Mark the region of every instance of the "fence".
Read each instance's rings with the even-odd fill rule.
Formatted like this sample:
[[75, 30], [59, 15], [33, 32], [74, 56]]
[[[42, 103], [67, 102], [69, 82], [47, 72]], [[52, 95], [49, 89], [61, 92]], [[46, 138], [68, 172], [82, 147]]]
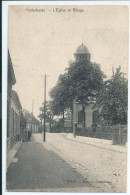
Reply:
[[76, 131], [76, 135], [94, 138], [101, 139], [112, 140], [112, 143], [116, 145], [117, 144], [121, 145], [125, 145], [127, 141], [127, 125], [116, 125], [114, 126], [100, 126], [99, 128], [99, 126], [92, 128], [94, 127], [86, 128], [85, 128], [84, 132], [82, 128], [77, 128]]

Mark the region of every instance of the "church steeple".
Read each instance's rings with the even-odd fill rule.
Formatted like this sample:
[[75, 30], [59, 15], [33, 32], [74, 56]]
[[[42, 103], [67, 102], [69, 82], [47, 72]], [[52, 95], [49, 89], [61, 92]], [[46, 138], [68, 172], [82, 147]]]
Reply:
[[87, 60], [89, 61], [90, 59], [90, 54], [88, 49], [82, 42], [82, 45], [81, 45], [77, 48], [75, 54], [74, 52], [75, 59], [76, 61]]

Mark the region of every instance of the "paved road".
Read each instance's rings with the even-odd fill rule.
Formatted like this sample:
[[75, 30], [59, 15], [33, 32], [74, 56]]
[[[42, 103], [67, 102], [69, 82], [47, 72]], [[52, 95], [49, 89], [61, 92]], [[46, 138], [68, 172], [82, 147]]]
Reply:
[[19, 159], [17, 163], [12, 163], [9, 168], [7, 174], [7, 190], [10, 191], [45, 191], [78, 191], [95, 192], [99, 190], [85, 178], [80, 174], [65, 161], [52, 151], [47, 150], [41, 143], [31, 141], [29, 142], [25, 142], [20, 149], [15, 157]]
[[[54, 134], [47, 134], [47, 142], [45, 143], [42, 142], [42, 137], [39, 133], [39, 135], [33, 135], [34, 139], [29, 142], [24, 142], [21, 147], [16, 156], [18, 159], [18, 163], [12, 163], [9, 168], [7, 174], [7, 191], [33, 191], [66, 192], [110, 192], [121, 191], [120, 189], [116, 189], [110, 179], [116, 176], [111, 175], [110, 169], [114, 169], [110, 166], [112, 166], [116, 157], [118, 161], [120, 155], [114, 152], [110, 155], [109, 151], [101, 150], [101, 149], [83, 144], [74, 142], [67, 140], [62, 136]], [[107, 174], [103, 179], [100, 178], [101, 172], [101, 166], [102, 168], [102, 175]], [[109, 164], [108, 170], [106, 169]], [[103, 162], [105, 164], [99, 164]]]
[[[78, 166], [80, 168], [79, 171], [85, 177], [89, 175], [89, 180], [91, 183], [94, 182], [101, 182], [102, 184], [102, 189], [103, 189], [107, 192], [108, 190], [111, 191], [122, 192], [126, 192], [126, 188], [127, 166], [127, 153], [120, 152], [112, 150], [106, 149], [85, 143], [80, 143], [75, 137], [75, 141], [69, 140], [67, 134], [57, 133], [52, 134], [48, 133], [47, 134], [47, 138], [46, 140], [48, 144], [52, 146], [51, 149], [55, 152], [62, 158], [71, 164], [71, 166], [75, 165], [77, 170]], [[35, 134], [34, 138], [38, 141], [42, 142], [42, 136]], [[110, 189], [105, 189], [103, 183], [105, 184], [109, 184]]]

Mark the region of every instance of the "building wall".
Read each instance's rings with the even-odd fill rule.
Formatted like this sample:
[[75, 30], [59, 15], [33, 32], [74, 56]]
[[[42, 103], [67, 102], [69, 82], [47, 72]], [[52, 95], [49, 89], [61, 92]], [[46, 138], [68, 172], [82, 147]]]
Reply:
[[[80, 104], [73, 104], [73, 121], [76, 122], [78, 127], [81, 128], [83, 125], [83, 121], [82, 123], [83, 119], [82, 114], [82, 105]], [[85, 109], [85, 126], [87, 127], [91, 127], [93, 123], [93, 112], [94, 110], [92, 109], [92, 105], [88, 105], [90, 106], [86, 106]], [[82, 117], [82, 118], [79, 124], [79, 116]]]
[[76, 104], [76, 108], [77, 106], [76, 111], [77, 112], [76, 116], [77, 120], [76, 118], [77, 124], [78, 127], [82, 127], [84, 125], [81, 123], [79, 123], [79, 113], [82, 112], [82, 105], [80, 104]]
[[8, 79], [7, 94], [7, 150], [9, 150], [10, 149], [12, 144], [11, 141], [11, 125], [10, 127], [11, 121], [11, 95], [12, 87], [10, 75], [8, 75]]
[[16, 82], [15, 76], [13, 68], [11, 59], [9, 51], [8, 52], [8, 78], [7, 83], [8, 81], [7, 92], [7, 149], [10, 149], [11, 145], [11, 125], [10, 127], [11, 123], [11, 99], [12, 87]]
[[39, 124], [37, 123], [33, 124], [29, 123], [27, 123], [27, 128], [30, 132], [32, 127], [32, 133], [39, 133]]
[[10, 133], [11, 135], [9, 136], [13, 137], [20, 134], [20, 109], [17, 108], [12, 99], [11, 100], [11, 115], [10, 120], [11, 118], [10, 123]]
[[91, 127], [93, 122], [93, 114], [92, 105], [88, 106], [86, 106], [85, 109], [85, 123], [86, 127]]
[[11, 108], [11, 96], [12, 86], [10, 82], [10, 78], [8, 78], [8, 83], [7, 96], [7, 138], [11, 137], [10, 136], [10, 122]]
[[32, 127], [32, 133], [39, 133], [39, 124], [37, 123], [35, 124], [33, 124]]

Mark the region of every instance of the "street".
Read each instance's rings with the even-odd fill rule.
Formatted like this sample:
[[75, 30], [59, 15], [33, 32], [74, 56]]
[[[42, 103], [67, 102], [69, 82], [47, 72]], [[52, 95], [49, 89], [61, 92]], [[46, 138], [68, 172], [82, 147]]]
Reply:
[[4, 25], [3, 25], [5, 33], [3, 33], [4, 47], [2, 51], [2, 82], [2, 157], [2, 185], [3, 191], [12, 192], [57, 192], [114, 193], [127, 193], [129, 190], [128, 180], [129, 164], [128, 146], [129, 148], [128, 123], [129, 119], [128, 114], [128, 88], [129, 30], [129, 4], [126, 2], [120, 6], [114, 4], [94, 6], [90, 6], [85, 3], [79, 5], [70, 3], [65, 5], [59, 1], [55, 2], [50, 5], [46, 3], [32, 5], [31, 2], [25, 5], [12, 3], [8, 1], [2, 4]]
[[29, 142], [23, 142], [22, 146], [18, 151], [15, 157], [19, 160], [15, 163], [12, 163], [8, 169], [7, 176], [7, 191], [28, 191], [69, 192], [125, 192], [126, 190], [125, 182], [126, 178], [126, 153], [122, 153], [106, 149], [99, 148], [91, 145], [80, 143], [73, 141], [67, 139], [67, 134], [47, 133], [46, 140], [44, 144], [42, 134], [34, 134]]

